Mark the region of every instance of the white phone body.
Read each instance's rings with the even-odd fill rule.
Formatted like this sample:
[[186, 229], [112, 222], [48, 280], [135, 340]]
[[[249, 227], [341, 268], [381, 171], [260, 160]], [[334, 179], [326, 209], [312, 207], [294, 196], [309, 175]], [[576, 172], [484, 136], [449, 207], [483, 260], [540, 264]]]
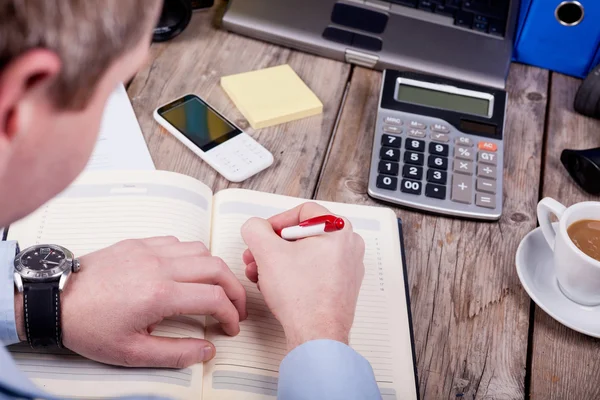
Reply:
[[[188, 94], [163, 106], [157, 108], [153, 114], [156, 121], [176, 138], [224, 177], [231, 182], [242, 182], [273, 164], [273, 155], [265, 148], [207, 103], [196, 95]], [[197, 100], [225, 123], [237, 130], [230, 132], [229, 137], [222, 136], [218, 145], [214, 141], [207, 145], [210, 149], [205, 151], [176, 126], [167, 120], [163, 115], [191, 101]]]

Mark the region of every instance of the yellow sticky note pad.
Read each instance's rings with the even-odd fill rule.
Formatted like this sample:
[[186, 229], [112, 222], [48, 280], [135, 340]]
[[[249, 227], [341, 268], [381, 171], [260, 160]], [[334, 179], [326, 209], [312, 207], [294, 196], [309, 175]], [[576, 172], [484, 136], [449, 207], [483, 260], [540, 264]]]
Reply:
[[258, 129], [280, 124], [315, 115], [321, 114], [323, 110], [323, 104], [288, 64], [275, 67], [229, 76], [221, 77], [221, 85], [243, 115], [254, 129]]

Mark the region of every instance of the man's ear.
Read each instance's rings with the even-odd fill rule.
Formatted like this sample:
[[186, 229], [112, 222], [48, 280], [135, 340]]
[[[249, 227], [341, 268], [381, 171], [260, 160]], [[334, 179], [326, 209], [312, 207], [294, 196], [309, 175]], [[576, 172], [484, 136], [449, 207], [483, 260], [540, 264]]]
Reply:
[[39, 89], [46, 86], [54, 80], [61, 70], [61, 62], [59, 57], [51, 51], [43, 49], [33, 49], [18, 57], [0, 70], [0, 155], [10, 144], [19, 131], [27, 130], [28, 121], [24, 120], [24, 116], [19, 114], [27, 110], [27, 103], [43, 95]]

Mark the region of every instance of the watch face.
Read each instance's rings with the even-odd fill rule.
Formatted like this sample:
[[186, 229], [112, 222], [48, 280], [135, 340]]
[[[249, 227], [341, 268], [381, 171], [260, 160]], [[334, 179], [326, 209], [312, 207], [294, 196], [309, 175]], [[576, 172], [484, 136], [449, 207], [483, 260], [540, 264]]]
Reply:
[[20, 253], [15, 262], [15, 269], [24, 277], [29, 279], [42, 278], [51, 278], [59, 275], [70, 267], [70, 256], [63, 251], [59, 246], [47, 245], [49, 246], [35, 246], [27, 249]]

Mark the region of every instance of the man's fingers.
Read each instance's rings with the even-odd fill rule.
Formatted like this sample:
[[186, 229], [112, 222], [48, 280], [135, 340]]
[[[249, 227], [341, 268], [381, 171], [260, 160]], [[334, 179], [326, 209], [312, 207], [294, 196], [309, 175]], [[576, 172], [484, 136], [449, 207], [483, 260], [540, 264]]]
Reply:
[[198, 363], [208, 361], [214, 357], [215, 353], [214, 345], [206, 340], [189, 338], [172, 338], [153, 336], [139, 335], [133, 345], [132, 350], [124, 353], [124, 365], [132, 367], [148, 367], [179, 368], [185, 368]]
[[246, 265], [245, 274], [248, 279], [254, 283], [257, 283], [259, 278], [258, 273], [258, 267], [256, 263], [257, 262], [252, 262]]
[[167, 309], [165, 317], [176, 315], [211, 315], [220, 322], [223, 329], [229, 335], [234, 336], [238, 334], [240, 330], [239, 324], [240, 318], [240, 314], [229, 298], [221, 286], [206, 284], [184, 283], [175, 283], [165, 288], [165, 293], [161, 293], [159, 298], [156, 299], [157, 304], [166, 305]]
[[247, 265], [255, 261], [253, 256], [249, 249], [246, 249], [243, 254], [242, 257], [243, 262]]
[[330, 211], [326, 208], [314, 202], [306, 202], [290, 210], [272, 217], [268, 220], [272, 225], [274, 230], [279, 230], [288, 227], [297, 225], [301, 222], [310, 218], [330, 214]]
[[217, 285], [223, 288], [227, 296], [237, 309], [241, 320], [245, 320], [247, 316], [246, 303], [246, 292], [242, 284], [222, 259], [215, 257], [188, 257], [174, 259], [169, 268], [170, 275], [175, 281], [185, 283], [199, 283]]
[[253, 255], [256, 256], [255, 251], [267, 248], [271, 248], [274, 244], [279, 248], [283, 247], [288, 243], [280, 238], [275, 232], [272, 225], [266, 220], [259, 218], [251, 218], [241, 227], [241, 234], [244, 241], [248, 246]]
[[206, 246], [201, 242], [198, 241], [194, 242], [187, 242], [173, 243], [168, 245], [156, 246], [152, 248], [155, 254], [161, 257], [171, 258], [176, 257], [208, 256], [210, 253]]

